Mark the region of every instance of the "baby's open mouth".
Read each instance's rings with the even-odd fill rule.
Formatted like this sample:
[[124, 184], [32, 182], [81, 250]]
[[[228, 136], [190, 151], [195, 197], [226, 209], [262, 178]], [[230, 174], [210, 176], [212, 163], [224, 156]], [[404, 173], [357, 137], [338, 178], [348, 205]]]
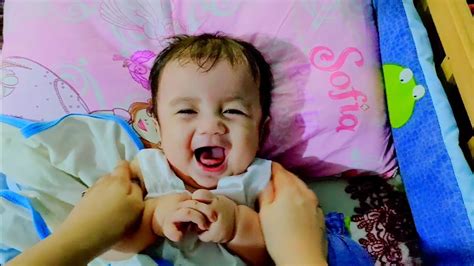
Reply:
[[207, 147], [202, 147], [195, 150], [194, 153], [196, 160], [203, 166], [207, 168], [216, 168], [220, 166], [225, 160], [225, 149], [221, 147], [215, 146], [205, 146]]

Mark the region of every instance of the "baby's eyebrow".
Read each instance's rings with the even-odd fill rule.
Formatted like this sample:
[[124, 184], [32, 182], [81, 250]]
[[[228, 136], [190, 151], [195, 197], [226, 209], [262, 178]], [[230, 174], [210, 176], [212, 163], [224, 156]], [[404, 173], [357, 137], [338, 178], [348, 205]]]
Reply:
[[182, 103], [193, 103], [200, 102], [200, 100], [199, 98], [187, 97], [178, 97], [173, 99], [169, 102], [171, 106], [172, 105], [176, 105]]
[[245, 102], [247, 101], [247, 99], [241, 96], [228, 96], [230, 97], [226, 97], [224, 100], [224, 102], [230, 102], [234, 101]]
[[237, 102], [243, 105], [248, 108], [251, 104], [251, 100], [246, 97], [238, 96], [228, 96], [230, 97], [226, 97], [224, 100], [225, 103], [233, 102]]
[[232, 96], [226, 97], [224, 103], [236, 103], [240, 105], [244, 108], [244, 109], [249, 111], [254, 109], [257, 108], [257, 104], [254, 99], [245, 96], [240, 95], [236, 95]]

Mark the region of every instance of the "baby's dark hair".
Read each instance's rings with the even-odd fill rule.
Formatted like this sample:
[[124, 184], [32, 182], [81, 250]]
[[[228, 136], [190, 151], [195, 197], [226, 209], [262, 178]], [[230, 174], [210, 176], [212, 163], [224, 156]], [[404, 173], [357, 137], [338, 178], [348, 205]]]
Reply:
[[221, 59], [227, 60], [233, 67], [236, 64], [247, 64], [254, 80], [259, 86], [260, 103], [262, 110], [262, 121], [269, 116], [271, 100], [271, 91], [273, 88], [273, 77], [270, 66], [266, 61], [261, 53], [250, 43], [229, 37], [219, 33], [212, 34], [206, 33], [199, 35], [179, 35], [171, 37], [168, 45], [156, 58], [150, 73], [149, 79], [152, 96], [152, 112], [157, 118], [156, 100], [160, 76], [163, 69], [167, 63], [173, 60], [178, 60], [183, 63], [187, 63], [190, 61], [196, 64], [205, 72], [210, 71], [216, 64]]

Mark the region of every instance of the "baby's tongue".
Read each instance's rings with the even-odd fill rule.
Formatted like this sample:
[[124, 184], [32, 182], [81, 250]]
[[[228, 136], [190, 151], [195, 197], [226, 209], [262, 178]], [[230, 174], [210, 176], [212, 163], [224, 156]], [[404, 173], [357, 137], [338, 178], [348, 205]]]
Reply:
[[201, 163], [207, 166], [218, 165], [222, 163], [223, 162], [225, 158], [224, 149], [219, 147], [205, 147], [207, 148], [203, 148], [202, 152], [200, 154], [199, 159], [200, 163]]

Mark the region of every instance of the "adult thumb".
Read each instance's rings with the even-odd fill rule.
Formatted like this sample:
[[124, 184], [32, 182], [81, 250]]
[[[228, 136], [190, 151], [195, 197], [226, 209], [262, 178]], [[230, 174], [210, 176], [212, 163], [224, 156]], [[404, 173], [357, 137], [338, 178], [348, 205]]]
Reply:
[[268, 205], [272, 203], [274, 199], [274, 193], [275, 195], [273, 180], [270, 180], [267, 186], [260, 194], [258, 199], [259, 201], [259, 206], [262, 207]]

